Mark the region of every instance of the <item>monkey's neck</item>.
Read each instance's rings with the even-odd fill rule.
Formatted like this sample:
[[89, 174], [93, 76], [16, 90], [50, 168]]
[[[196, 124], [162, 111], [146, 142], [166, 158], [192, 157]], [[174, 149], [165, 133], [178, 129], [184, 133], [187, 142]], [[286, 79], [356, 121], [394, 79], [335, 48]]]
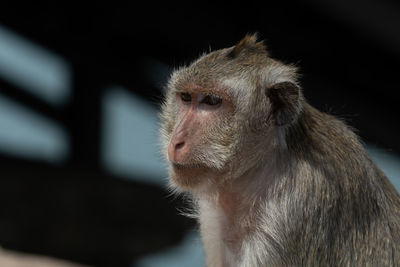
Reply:
[[240, 197], [239, 193], [228, 189], [221, 189], [218, 193], [217, 203], [221, 208], [228, 219], [231, 220], [235, 217], [236, 209], [238, 206], [238, 202], [240, 201]]
[[270, 164], [262, 166], [255, 166], [232, 181], [230, 183], [220, 187], [216, 193], [216, 197], [213, 198], [213, 202], [215, 206], [222, 210], [228, 221], [234, 223], [241, 225], [241, 227], [247, 227], [247, 221], [253, 221], [253, 215], [255, 216], [256, 211], [262, 203], [258, 200], [267, 198], [268, 191], [267, 189], [272, 183], [272, 176], [274, 172], [271, 169], [274, 164], [271, 160]]

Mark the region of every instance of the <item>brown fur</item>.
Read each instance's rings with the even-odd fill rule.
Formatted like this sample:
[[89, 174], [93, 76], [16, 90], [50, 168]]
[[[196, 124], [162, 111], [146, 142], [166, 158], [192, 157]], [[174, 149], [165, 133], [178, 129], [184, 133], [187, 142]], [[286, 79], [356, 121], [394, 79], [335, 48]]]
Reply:
[[[171, 189], [188, 193], [194, 200], [205, 250], [207, 266], [238, 266], [242, 267], [263, 266], [400, 266], [400, 197], [381, 170], [372, 162], [352, 130], [342, 121], [313, 108], [305, 100], [297, 80], [297, 69], [270, 58], [263, 43], [258, 41], [255, 35], [248, 35], [235, 46], [206, 54], [188, 66], [179, 69], [171, 76], [161, 117], [164, 151], [171, 162], [170, 171]], [[195, 100], [211, 93], [222, 98], [221, 106], [209, 106]], [[179, 97], [182, 92], [190, 94], [193, 100], [185, 104]]]
[[253, 35], [247, 34], [241, 41], [236, 44], [232, 50], [228, 55], [233, 58], [235, 58], [239, 56], [243, 50], [251, 49], [256, 50], [260, 50], [265, 52], [266, 50], [265, 46], [263, 42], [257, 42], [257, 35], [255, 34]]

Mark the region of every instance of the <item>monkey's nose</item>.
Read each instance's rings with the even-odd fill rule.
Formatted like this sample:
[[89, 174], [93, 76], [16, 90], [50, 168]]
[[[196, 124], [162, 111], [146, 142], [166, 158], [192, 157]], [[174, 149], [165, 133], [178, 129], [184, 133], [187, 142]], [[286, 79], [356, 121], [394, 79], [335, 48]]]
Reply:
[[168, 150], [168, 154], [169, 160], [176, 163], [180, 163], [183, 161], [185, 152], [184, 153], [185, 142], [183, 141], [178, 141], [172, 140], [169, 146]]

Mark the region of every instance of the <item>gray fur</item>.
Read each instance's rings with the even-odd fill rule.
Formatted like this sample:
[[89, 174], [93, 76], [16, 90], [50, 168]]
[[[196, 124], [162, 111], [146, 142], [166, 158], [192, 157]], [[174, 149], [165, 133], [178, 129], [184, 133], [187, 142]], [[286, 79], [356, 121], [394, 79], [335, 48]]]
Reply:
[[[247, 36], [237, 46], [212, 52], [201, 57], [189, 66], [180, 68], [171, 76], [161, 117], [162, 123], [161, 130], [164, 150], [166, 150], [180, 116], [176, 106], [175, 94], [189, 83], [205, 88], [224, 87], [234, 106], [232, 114], [207, 131], [202, 146], [193, 151], [195, 160], [203, 161], [210, 170], [198, 186], [181, 188], [172, 182], [171, 187], [178, 191], [186, 192], [193, 198], [205, 249], [207, 266], [238, 266], [242, 267], [265, 266], [400, 266], [400, 197], [383, 173], [368, 156], [354, 132], [342, 121], [313, 108], [304, 100], [297, 79], [297, 70], [269, 57], [264, 45], [253, 36]], [[280, 89], [274, 91], [275, 97], [271, 97], [271, 88]], [[285, 85], [291, 84], [290, 95]]]

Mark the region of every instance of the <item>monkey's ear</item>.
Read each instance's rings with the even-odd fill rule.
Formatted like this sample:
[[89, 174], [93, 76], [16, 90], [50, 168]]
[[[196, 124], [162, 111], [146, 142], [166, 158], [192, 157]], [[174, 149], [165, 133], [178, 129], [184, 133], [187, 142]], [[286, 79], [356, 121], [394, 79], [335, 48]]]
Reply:
[[295, 84], [291, 82], [281, 82], [276, 84], [271, 87], [267, 88], [266, 95], [268, 96], [272, 106], [271, 115], [274, 119], [274, 121], [277, 126], [281, 126], [289, 124], [295, 121], [299, 114], [301, 109], [300, 92], [300, 88]]

